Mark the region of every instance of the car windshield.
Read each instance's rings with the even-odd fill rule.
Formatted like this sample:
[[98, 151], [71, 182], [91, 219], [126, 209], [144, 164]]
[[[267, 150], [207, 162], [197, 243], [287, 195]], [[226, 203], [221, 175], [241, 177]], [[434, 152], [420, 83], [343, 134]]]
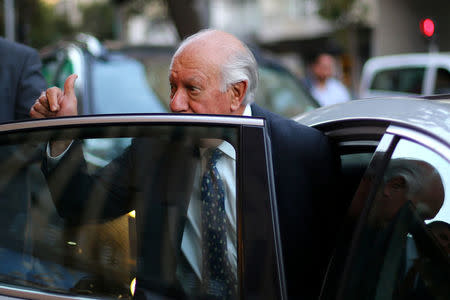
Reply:
[[137, 61], [133, 59], [116, 56], [111, 56], [106, 60], [96, 59], [93, 65], [92, 80], [94, 101], [92, 101], [93, 108], [92, 109], [93, 113], [100, 113], [104, 114], [113, 113], [147, 113], [145, 112], [160, 113], [167, 112], [167, 110], [162, 104], [159, 99], [149, 86], [146, 80], [146, 75], [145, 68]]

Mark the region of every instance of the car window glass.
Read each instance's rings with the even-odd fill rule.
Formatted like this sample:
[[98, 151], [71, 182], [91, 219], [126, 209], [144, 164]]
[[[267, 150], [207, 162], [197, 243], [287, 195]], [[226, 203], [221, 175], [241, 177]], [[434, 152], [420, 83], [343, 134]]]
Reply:
[[436, 79], [434, 91], [434, 94], [445, 94], [450, 93], [450, 73], [448, 69], [440, 68], [438, 68], [437, 71], [436, 75]]
[[[230, 270], [228, 276], [237, 282], [236, 180], [237, 128], [184, 126], [111, 126], [108, 131], [94, 127], [77, 130], [57, 130], [0, 136], [0, 187], [2, 223], [0, 250], [0, 282], [16, 286], [73, 295], [101, 296], [125, 299], [133, 297], [131, 291], [154, 295], [197, 298], [211, 295], [200, 282], [200, 278], [208, 278], [213, 290], [225, 290], [221, 271]], [[203, 254], [200, 240], [208, 234], [215, 235], [219, 244], [224, 243], [224, 252], [228, 265], [217, 271], [211, 263], [204, 265], [200, 259]], [[66, 153], [55, 161], [47, 158], [48, 140], [73, 142]], [[224, 215], [223, 223], [211, 221], [207, 223], [200, 217], [211, 211], [213, 216]], [[225, 203], [214, 211], [213, 196], [223, 195]], [[206, 182], [213, 182], [217, 185], [205, 188], [211, 195], [202, 203], [202, 191]], [[208, 169], [219, 174], [206, 178], [202, 176]], [[202, 228], [220, 228], [220, 233]]]
[[142, 64], [132, 59], [118, 58], [110, 57], [109, 59], [103, 60], [96, 60], [93, 64], [92, 74], [93, 78], [92, 82], [93, 96], [95, 100], [92, 104], [94, 113], [99, 113], [103, 114], [108, 113], [160, 113], [168, 111], [148, 84], [145, 70]]
[[318, 105], [305, 90], [299, 87], [299, 83], [287, 73], [274, 69], [262, 66], [259, 69], [259, 86], [255, 98], [255, 102], [265, 108], [286, 117], [292, 117], [296, 115], [313, 109], [318, 107]]
[[[449, 245], [448, 241], [450, 217], [449, 193], [450, 189], [450, 166], [448, 161], [431, 150], [409, 140], [400, 140], [397, 145], [388, 164], [385, 169], [381, 181], [376, 190], [359, 238], [354, 258], [349, 273], [349, 277], [344, 295], [344, 299], [444, 299], [450, 292], [448, 281], [450, 277]], [[374, 177], [366, 176], [363, 180], [369, 186]]]
[[374, 90], [391, 91], [409, 93], [417, 94], [421, 94], [423, 81], [425, 72], [425, 68], [421, 67], [416, 67], [412, 68], [403, 68], [384, 70], [377, 73], [374, 78], [371, 84], [370, 89]]

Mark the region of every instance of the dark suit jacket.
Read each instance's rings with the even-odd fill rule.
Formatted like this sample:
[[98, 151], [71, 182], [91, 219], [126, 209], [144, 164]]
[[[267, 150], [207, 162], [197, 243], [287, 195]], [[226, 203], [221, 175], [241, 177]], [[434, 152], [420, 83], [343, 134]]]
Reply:
[[33, 49], [24, 45], [12, 42], [0, 37], [0, 122], [29, 118], [29, 111], [35, 100], [39, 97], [40, 93], [46, 89], [47, 85], [41, 73], [41, 62], [38, 53]]
[[284, 118], [263, 109], [252, 103], [252, 116], [265, 117], [271, 142], [275, 184], [281, 236], [288, 291], [289, 297], [305, 299], [317, 299], [321, 283], [328, 261], [336, 234], [337, 225], [344, 212], [343, 205], [339, 203], [338, 180], [339, 161], [328, 138], [319, 131]]

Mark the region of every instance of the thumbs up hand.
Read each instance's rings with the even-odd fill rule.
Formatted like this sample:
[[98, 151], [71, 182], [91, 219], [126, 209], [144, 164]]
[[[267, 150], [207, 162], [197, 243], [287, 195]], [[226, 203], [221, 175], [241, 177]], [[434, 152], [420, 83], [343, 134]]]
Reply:
[[72, 116], [77, 115], [77, 100], [74, 89], [74, 85], [76, 80], [78, 76], [75, 74], [71, 74], [73, 75], [68, 76], [64, 84], [64, 91], [57, 87], [52, 87], [43, 92], [42, 93], [30, 110], [30, 114], [31, 118], [43, 118], [67, 116]]

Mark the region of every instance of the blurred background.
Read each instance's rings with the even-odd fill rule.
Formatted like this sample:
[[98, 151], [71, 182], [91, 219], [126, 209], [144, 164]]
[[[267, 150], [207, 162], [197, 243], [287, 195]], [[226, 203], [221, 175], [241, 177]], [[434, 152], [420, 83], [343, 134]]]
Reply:
[[[228, 31], [238, 36], [254, 48], [273, 57], [300, 79], [306, 76], [308, 60], [317, 52], [324, 49], [334, 54], [338, 63], [337, 74], [352, 94], [356, 98], [364, 63], [371, 57], [392, 54], [435, 51], [443, 52], [450, 51], [450, 19], [448, 15], [450, 1], [445, 0], [292, 0], [70, 0], [0, 0], [0, 35], [41, 50], [62, 40], [71, 38], [80, 32], [92, 34], [109, 48], [137, 45], [174, 46], [183, 38], [203, 28], [212, 27]], [[428, 17], [435, 23], [434, 32], [430, 38], [420, 30], [420, 21]]]

